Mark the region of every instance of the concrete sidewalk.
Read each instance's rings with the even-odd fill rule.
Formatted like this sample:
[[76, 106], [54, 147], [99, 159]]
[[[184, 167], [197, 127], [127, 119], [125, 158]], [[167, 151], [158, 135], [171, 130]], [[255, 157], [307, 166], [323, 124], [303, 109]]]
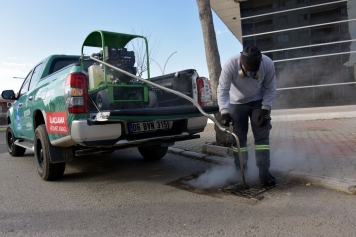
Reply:
[[[304, 183], [329, 188], [348, 193], [356, 194], [356, 106], [338, 106], [334, 107], [327, 107], [307, 109], [299, 109], [275, 111], [272, 112], [272, 128], [270, 137], [271, 157], [271, 172], [278, 172], [282, 174], [296, 179]], [[177, 142], [174, 146], [169, 149], [169, 152], [197, 159], [200, 159], [221, 164], [227, 163], [231, 163], [232, 157], [229, 153], [229, 149], [224, 147], [209, 145], [215, 141], [215, 132], [213, 123], [208, 123], [200, 139]], [[251, 132], [248, 133], [249, 167], [255, 167], [254, 146], [254, 141]]]

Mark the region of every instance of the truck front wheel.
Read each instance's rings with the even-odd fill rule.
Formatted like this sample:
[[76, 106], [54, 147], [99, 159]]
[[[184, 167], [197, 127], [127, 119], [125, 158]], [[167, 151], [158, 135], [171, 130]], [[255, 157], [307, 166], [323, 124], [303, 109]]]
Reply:
[[150, 161], [154, 160], [158, 160], [164, 157], [166, 154], [168, 150], [168, 147], [163, 147], [160, 145], [153, 145], [149, 146], [146, 146], [138, 147], [138, 149], [140, 153], [144, 158], [146, 160]]
[[6, 140], [8, 151], [10, 155], [15, 157], [19, 156], [23, 156], [26, 150], [27, 149], [16, 145], [15, 144], [16, 138], [13, 133], [11, 126], [11, 124], [9, 124], [6, 130]]
[[46, 125], [41, 125], [36, 128], [35, 134], [35, 141], [34, 145], [35, 149], [35, 156], [37, 168], [39, 174], [42, 179], [48, 181], [57, 179], [63, 176], [65, 168], [66, 162], [56, 163], [50, 163], [50, 152], [51, 146], [46, 129]]

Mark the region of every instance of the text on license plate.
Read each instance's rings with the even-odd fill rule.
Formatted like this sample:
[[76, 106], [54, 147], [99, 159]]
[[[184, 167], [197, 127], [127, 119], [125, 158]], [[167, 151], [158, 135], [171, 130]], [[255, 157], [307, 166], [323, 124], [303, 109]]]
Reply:
[[150, 122], [145, 122], [129, 123], [129, 129], [130, 133], [134, 133], [159, 130], [165, 129], [169, 129], [170, 127], [170, 122], [168, 121], [148, 121]]

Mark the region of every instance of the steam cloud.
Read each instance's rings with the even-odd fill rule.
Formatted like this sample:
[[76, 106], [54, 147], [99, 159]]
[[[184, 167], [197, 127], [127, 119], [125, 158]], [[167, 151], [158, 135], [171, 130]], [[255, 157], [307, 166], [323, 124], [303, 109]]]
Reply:
[[[236, 184], [241, 183], [241, 172], [235, 169], [234, 159], [225, 158], [228, 160], [228, 163], [221, 165], [214, 165], [208, 169], [197, 178], [186, 182], [188, 185], [199, 188], [208, 189], [221, 188]], [[307, 156], [305, 152], [284, 146], [278, 149], [272, 146], [271, 157], [271, 165], [270, 170], [272, 175], [276, 176], [276, 172], [278, 173], [282, 173], [297, 169], [298, 170], [304, 170], [308, 165]], [[255, 155], [254, 152], [249, 152], [248, 167], [245, 171], [245, 180], [247, 185], [255, 184], [259, 183], [259, 171], [256, 165]]]
[[[213, 166], [207, 170], [197, 178], [189, 181], [186, 183], [192, 186], [199, 188], [207, 189], [212, 188], [220, 188], [239, 183], [241, 182], [241, 175], [240, 171], [237, 171], [234, 162], [232, 158], [227, 164], [223, 165], [217, 165]], [[258, 169], [255, 164], [255, 160], [249, 160], [248, 168], [245, 172], [245, 182], [255, 182], [258, 178]]]

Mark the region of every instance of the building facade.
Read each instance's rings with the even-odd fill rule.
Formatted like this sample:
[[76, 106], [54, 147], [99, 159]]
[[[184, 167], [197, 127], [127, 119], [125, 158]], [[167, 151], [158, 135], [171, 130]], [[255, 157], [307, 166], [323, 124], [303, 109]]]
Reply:
[[[277, 94], [273, 105], [273, 109], [285, 109], [356, 104], [356, 24], [356, 0], [250, 0], [246, 1], [229, 1], [229, 4], [239, 4], [239, 12], [236, 16], [221, 18], [224, 22], [234, 18], [239, 20], [241, 27], [235, 29], [244, 47], [248, 45], [255, 45], [260, 48], [262, 52], [271, 58], [275, 62], [277, 82]], [[214, 4], [211, 5], [214, 11]]]

